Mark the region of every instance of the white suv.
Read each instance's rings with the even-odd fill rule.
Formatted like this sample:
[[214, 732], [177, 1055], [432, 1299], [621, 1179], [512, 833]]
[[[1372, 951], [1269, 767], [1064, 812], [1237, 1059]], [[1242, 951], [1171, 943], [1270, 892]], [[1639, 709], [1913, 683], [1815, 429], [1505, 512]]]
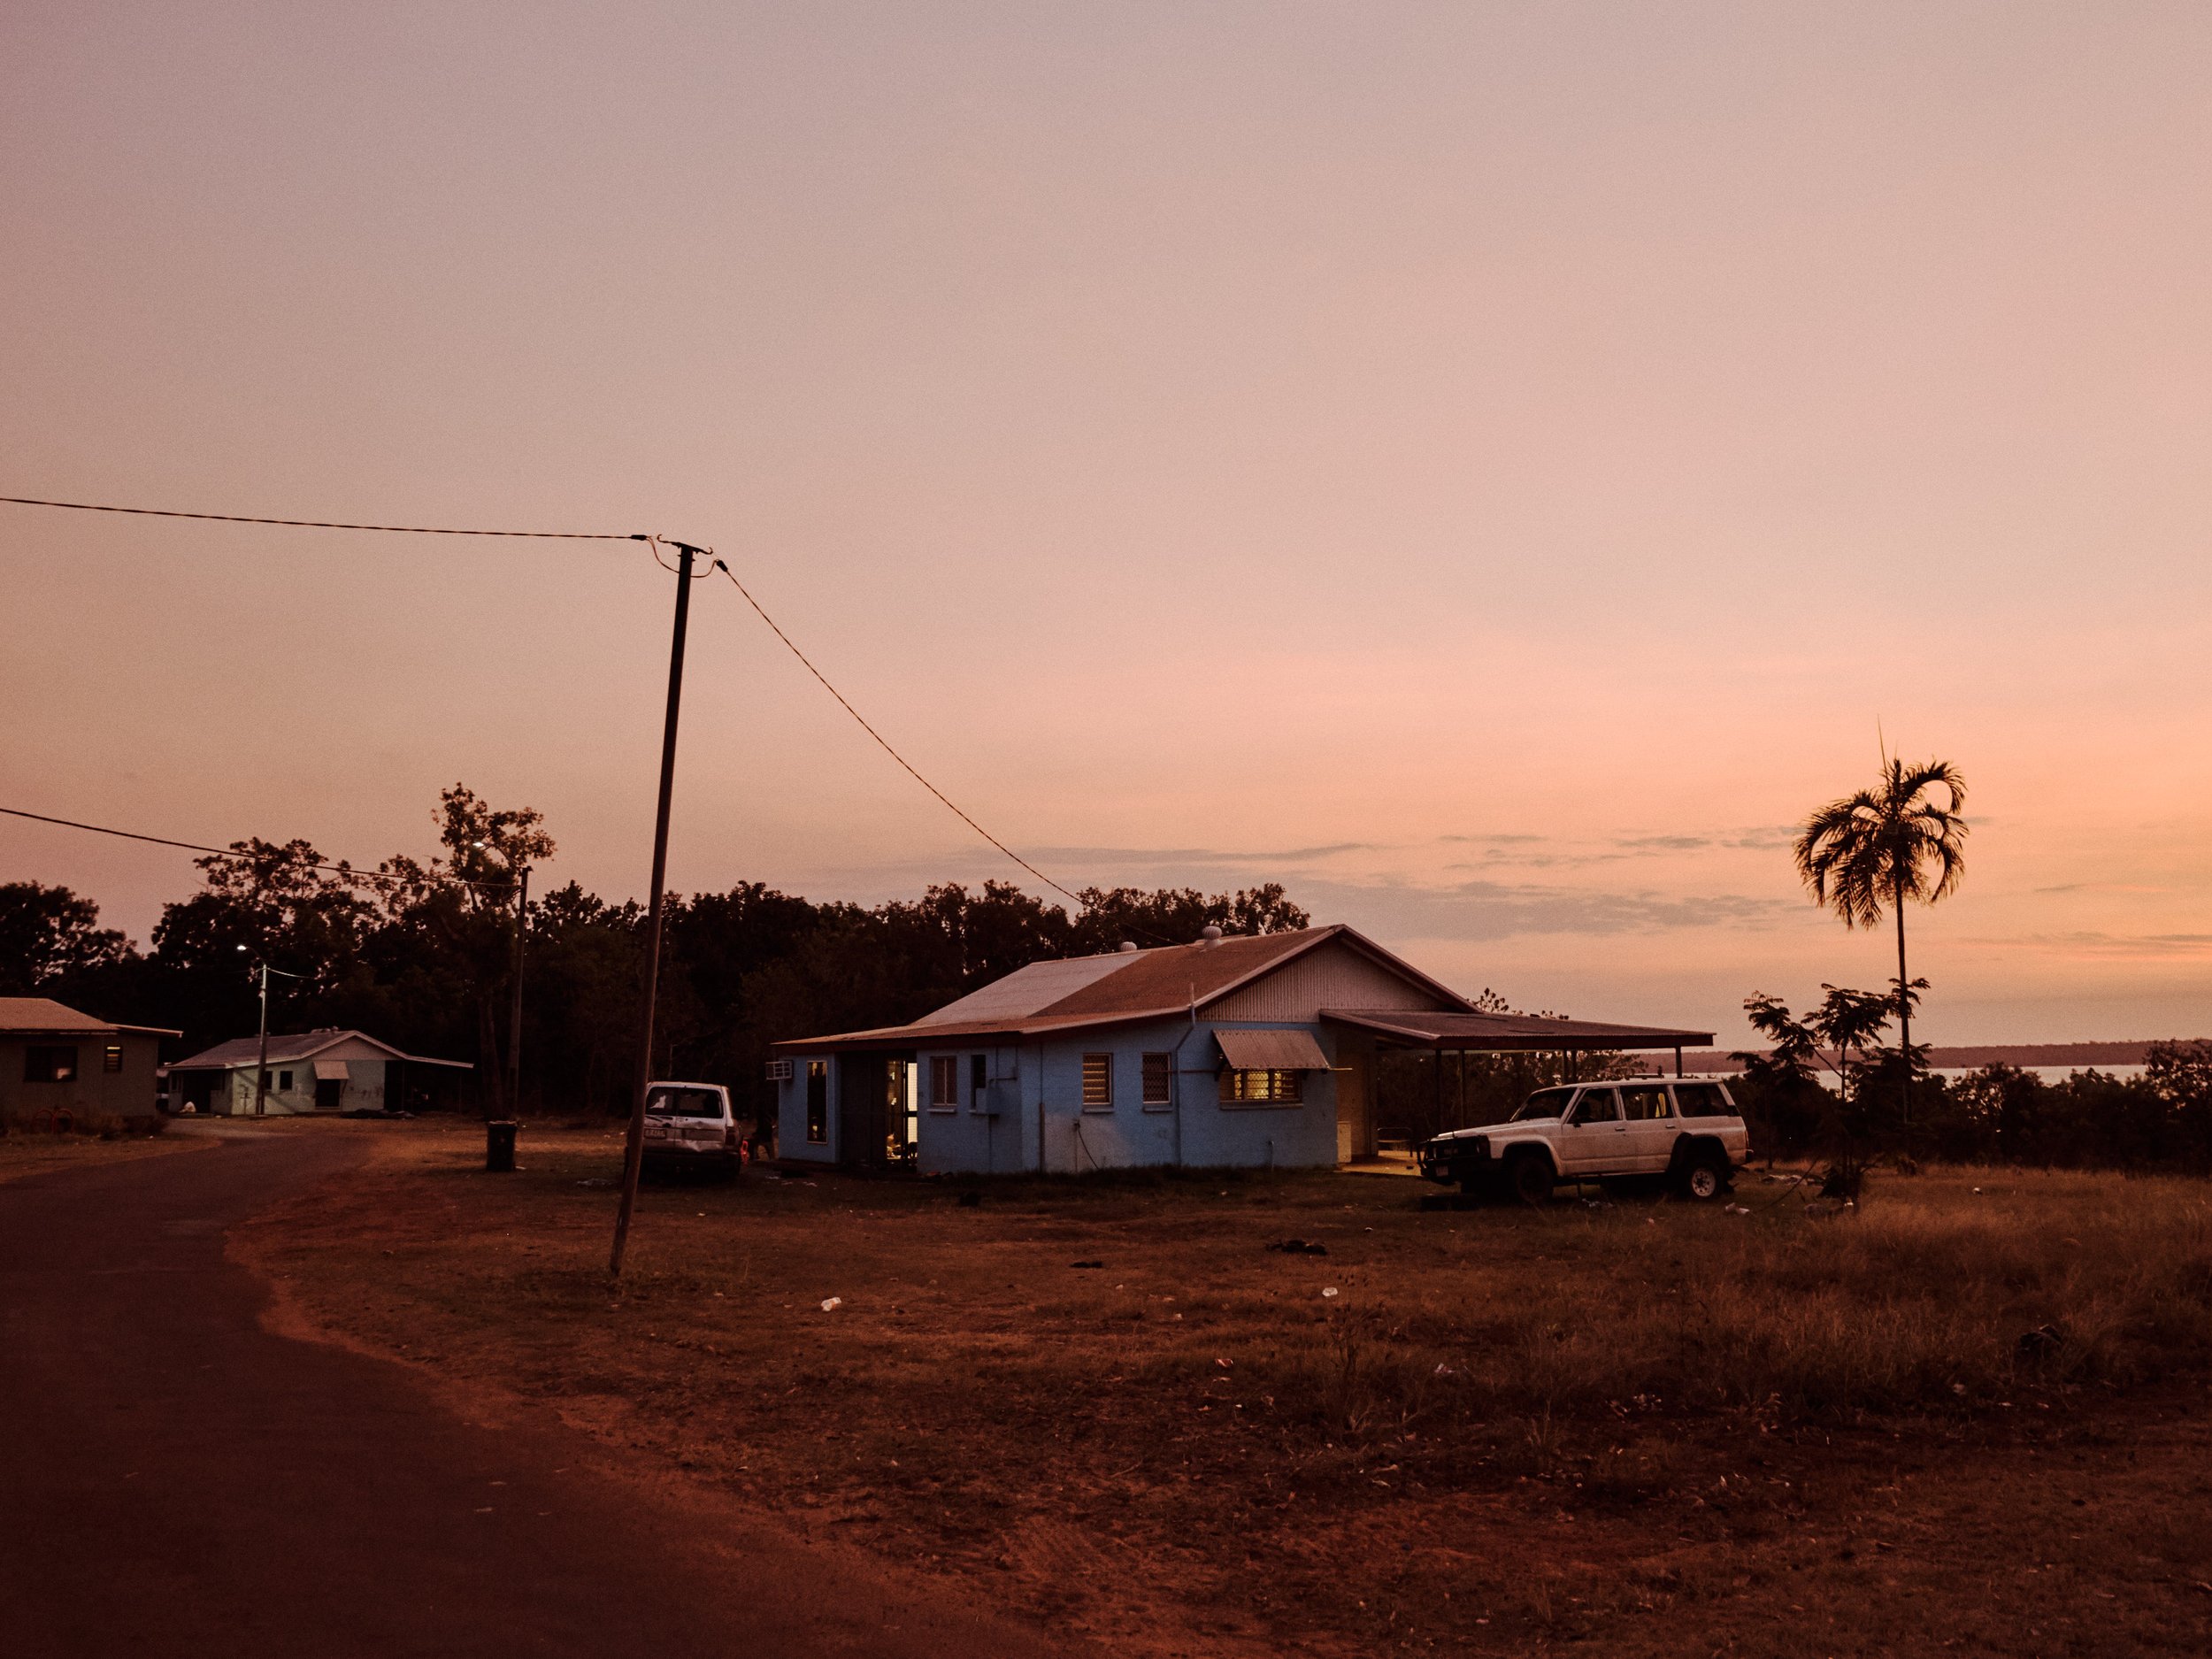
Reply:
[[1440, 1183], [1458, 1183], [1466, 1193], [1503, 1192], [1534, 1204], [1548, 1201], [1557, 1183], [1663, 1179], [1686, 1196], [1704, 1202], [1721, 1196], [1749, 1154], [1747, 1130], [1724, 1084], [1651, 1079], [1563, 1086], [1539, 1090], [1504, 1124], [1440, 1133], [1419, 1150], [1421, 1172]]
[[718, 1085], [692, 1082], [655, 1082], [649, 1086], [642, 1145], [643, 1158], [665, 1166], [718, 1166], [733, 1172], [743, 1169], [748, 1155], [746, 1138], [733, 1112], [726, 1087]]

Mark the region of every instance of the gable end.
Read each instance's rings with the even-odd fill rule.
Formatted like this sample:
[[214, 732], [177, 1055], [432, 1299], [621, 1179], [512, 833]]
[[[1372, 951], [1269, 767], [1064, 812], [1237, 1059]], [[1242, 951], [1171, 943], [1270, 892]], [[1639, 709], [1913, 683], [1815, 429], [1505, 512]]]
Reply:
[[1363, 1010], [1457, 1011], [1465, 1006], [1403, 976], [1340, 938], [1295, 957], [1215, 1001], [1202, 1004], [1199, 1011], [1203, 1018], [1305, 1022], [1315, 1020], [1323, 1007]]

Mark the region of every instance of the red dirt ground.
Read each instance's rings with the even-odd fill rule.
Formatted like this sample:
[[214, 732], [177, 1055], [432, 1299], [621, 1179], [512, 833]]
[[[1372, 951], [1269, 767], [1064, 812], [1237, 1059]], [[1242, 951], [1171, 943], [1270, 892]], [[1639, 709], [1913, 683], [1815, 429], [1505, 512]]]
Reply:
[[[1964, 1173], [1871, 1200], [1863, 1233], [1823, 1232], [1762, 1196], [1755, 1217], [1663, 1204], [1425, 1215], [1416, 1183], [1341, 1175], [1154, 1183], [987, 1185], [972, 1209], [940, 1185], [775, 1180], [648, 1189], [627, 1277], [611, 1289], [603, 1263], [616, 1141], [601, 1133], [527, 1132], [520, 1176], [487, 1177], [470, 1127], [378, 1128], [374, 1162], [250, 1224], [233, 1240], [320, 1328], [407, 1360], [445, 1386], [542, 1399], [651, 1472], [710, 1484], [805, 1537], [842, 1540], [1049, 1626], [1156, 1655], [1573, 1650], [1609, 1655], [2196, 1654], [2212, 1650], [2212, 1425], [2198, 1368], [2153, 1363], [2139, 1311], [2089, 1261], [2170, 1236], [2167, 1262], [2196, 1263], [2208, 1238], [2203, 1189], [2023, 1177], [1983, 1194]], [[1810, 1286], [1843, 1272], [1839, 1331], [1804, 1334], [1811, 1288], [1778, 1308], [1773, 1396], [1697, 1399], [1697, 1363], [1742, 1370], [1700, 1331], [1747, 1331], [1742, 1286], [1786, 1270]], [[2020, 1373], [2012, 1335], [2070, 1294], [2062, 1311], [2085, 1330], [2106, 1308], [2110, 1331], [2069, 1343], [2075, 1375]], [[2016, 1279], [1979, 1301], [1938, 1261], [1909, 1284], [1880, 1249], [1975, 1263], [1975, 1282]], [[2059, 1223], [2086, 1262], [2045, 1285], [2031, 1271]], [[2157, 1354], [2193, 1353], [2203, 1310], [2193, 1303]], [[1290, 1235], [1323, 1243], [1325, 1259], [1266, 1249]]]

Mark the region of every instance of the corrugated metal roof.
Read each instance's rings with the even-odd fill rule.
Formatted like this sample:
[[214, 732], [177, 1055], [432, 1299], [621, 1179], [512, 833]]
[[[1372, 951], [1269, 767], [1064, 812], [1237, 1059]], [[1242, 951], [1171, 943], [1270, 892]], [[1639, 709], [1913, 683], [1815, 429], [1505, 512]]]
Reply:
[[45, 997], [0, 997], [0, 1033], [17, 1034], [56, 1034], [110, 1035], [123, 1033], [177, 1037], [180, 1031], [104, 1021]]
[[[1330, 941], [1342, 941], [1401, 976], [1427, 995], [1466, 1007], [1465, 1000], [1347, 926], [1335, 926], [1032, 964], [910, 1025], [783, 1041], [775, 1048], [798, 1050], [842, 1047], [899, 1048], [957, 1037], [1018, 1038], [1183, 1012], [1262, 977], [1281, 964]], [[1074, 986], [1056, 1000], [1037, 1004], [1033, 995], [1055, 983], [1050, 974], [1033, 976], [1038, 969], [1067, 970]], [[1025, 982], [1004, 998], [1006, 1012], [992, 1013], [997, 992], [1016, 981]]]
[[[411, 1055], [357, 1030], [345, 1029], [269, 1036], [267, 1056], [270, 1064], [295, 1064], [349, 1040], [365, 1042], [395, 1059], [463, 1069], [472, 1069], [472, 1064]], [[228, 1069], [254, 1066], [259, 1053], [258, 1036], [231, 1040], [172, 1064], [171, 1071]]]
[[1214, 1036], [1230, 1066], [1241, 1070], [1329, 1070], [1331, 1064], [1310, 1032], [1302, 1029], [1216, 1028]]
[[1110, 1015], [1185, 1008], [1208, 999], [1343, 931], [1337, 926], [1266, 934], [1228, 937], [1217, 941], [1126, 953], [1117, 959], [1126, 965], [1040, 1010], [1041, 1014], [1061, 1016]]
[[1505, 1052], [1604, 1048], [1660, 1049], [1710, 1044], [1711, 1033], [1517, 1015], [1395, 1012], [1368, 1010], [1324, 1009], [1322, 1018], [1364, 1029], [1409, 1045]]
[[90, 1034], [111, 1034], [116, 1027], [46, 997], [0, 997], [0, 1031], [39, 1033], [76, 1032]]
[[1125, 969], [1134, 958], [1131, 952], [1033, 963], [944, 1006], [915, 1022], [918, 1026], [1028, 1018], [1098, 979]]

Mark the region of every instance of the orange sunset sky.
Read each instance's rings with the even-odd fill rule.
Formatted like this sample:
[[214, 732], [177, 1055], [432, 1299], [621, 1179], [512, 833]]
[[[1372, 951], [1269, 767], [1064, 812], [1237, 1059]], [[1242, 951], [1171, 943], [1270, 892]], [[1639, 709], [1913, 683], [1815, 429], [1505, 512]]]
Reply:
[[[1710, 1026], [1740, 1042], [1743, 996], [1880, 980], [1889, 946], [1815, 912], [1788, 864], [1788, 828], [1820, 801], [1873, 780], [1878, 746], [1954, 760], [1970, 779], [1970, 867], [1958, 897], [1911, 920], [1935, 1042], [2212, 1035], [2207, 519], [2212, 498], [2212, 10], [2199, 4], [111, 5], [18, 0], [1, 22], [0, 493], [299, 517], [665, 533], [713, 544], [829, 674], [954, 799], [1065, 883], [1285, 884], [1322, 920], [1351, 921], [1458, 986], [1583, 1016]], [[624, 896], [645, 887], [672, 580], [627, 544], [459, 542], [0, 510], [0, 803], [202, 841], [298, 835], [355, 861], [428, 849], [436, 791], [455, 781], [546, 812], [562, 850], [548, 876]], [[719, 581], [697, 590], [671, 873], [686, 891], [750, 880], [863, 902], [1016, 872], [891, 765]], [[1, 821], [0, 877], [74, 886], [136, 937], [195, 880], [187, 856]]]

